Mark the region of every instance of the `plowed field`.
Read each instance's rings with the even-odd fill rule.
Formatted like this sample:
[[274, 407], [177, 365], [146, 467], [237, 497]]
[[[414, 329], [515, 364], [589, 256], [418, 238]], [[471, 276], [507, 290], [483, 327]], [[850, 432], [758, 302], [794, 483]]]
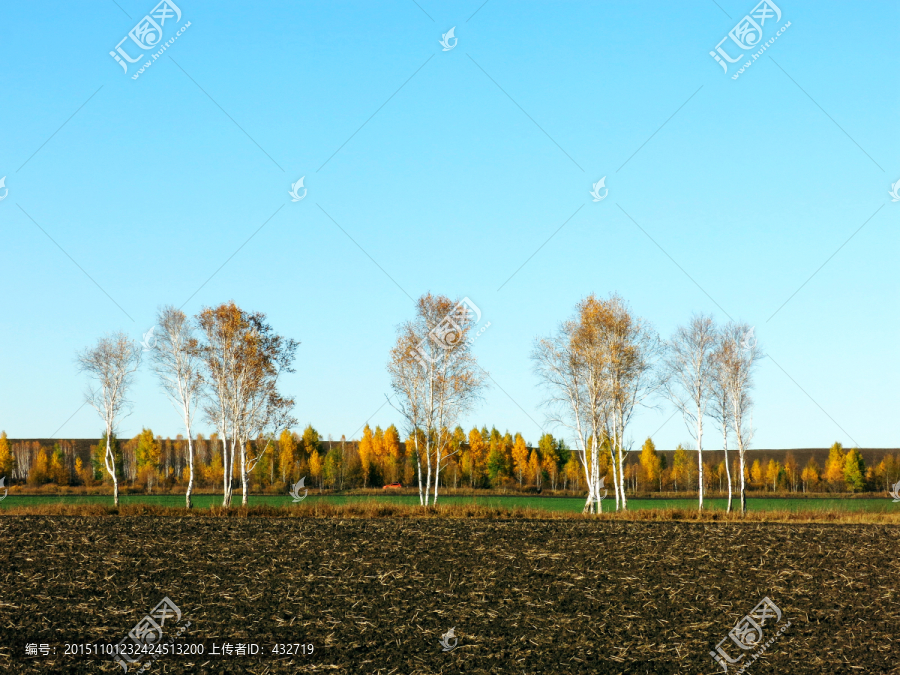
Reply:
[[[166, 596], [183, 614], [160, 627], [181, 649], [203, 646], [204, 656], [161, 655], [148, 671], [166, 673], [722, 673], [709, 652], [766, 596], [784, 615], [762, 625], [763, 644], [791, 622], [746, 673], [900, 673], [900, 528], [893, 526], [550, 521], [247, 519], [117, 517], [92, 518], [6, 517], [0, 520], [0, 667], [4, 672], [71, 673], [124, 672], [109, 656], [66, 656], [66, 644], [118, 643]], [[210, 647], [258, 644], [256, 656], [209, 656]], [[728, 639], [722, 649], [739, 661], [729, 672], [748, 662], [759, 649], [742, 650]], [[313, 645], [312, 654], [272, 655], [275, 644]], [[47, 645], [50, 654], [25, 655], [28, 644]], [[445, 652], [440, 639], [454, 627], [444, 644], [457, 646]]]

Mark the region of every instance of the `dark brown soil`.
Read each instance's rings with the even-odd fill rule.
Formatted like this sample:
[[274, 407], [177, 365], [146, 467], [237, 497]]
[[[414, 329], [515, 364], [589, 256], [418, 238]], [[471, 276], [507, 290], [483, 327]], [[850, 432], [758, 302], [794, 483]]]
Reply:
[[[173, 600], [192, 624], [180, 642], [256, 643], [266, 653], [258, 657], [161, 657], [148, 672], [177, 673], [694, 673], [722, 672], [708, 652], [766, 595], [780, 607], [791, 626], [748, 671], [752, 673], [900, 673], [900, 526], [550, 521], [222, 519], [126, 517], [109, 518], [9, 517], [0, 520], [0, 670], [17, 673], [122, 673], [112, 659], [64, 656], [64, 643], [118, 642], [165, 595]], [[310, 656], [278, 657], [269, 654], [274, 643], [313, 643], [316, 651]], [[459, 646], [444, 653], [438, 638], [454, 626]], [[48, 644], [55, 654], [25, 657], [26, 643]], [[777, 629], [765, 624], [766, 640]]]

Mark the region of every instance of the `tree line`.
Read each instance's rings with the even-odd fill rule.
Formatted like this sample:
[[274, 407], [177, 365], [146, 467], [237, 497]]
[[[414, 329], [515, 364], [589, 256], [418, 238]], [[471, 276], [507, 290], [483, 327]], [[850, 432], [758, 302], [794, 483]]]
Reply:
[[[748, 465], [747, 454], [753, 439], [752, 413], [755, 372], [764, 355], [749, 324], [732, 320], [720, 326], [709, 315], [695, 314], [667, 339], [661, 338], [648, 320], [638, 315], [615, 293], [604, 299], [591, 294], [580, 300], [570, 318], [563, 320], [552, 334], [535, 338], [531, 357], [544, 397], [547, 422], [575, 440], [570, 454], [580, 466], [579, 478], [587, 492], [584, 512], [599, 512], [610, 486], [616, 511], [627, 508], [628, 491], [654, 484], [695, 485], [700, 510], [704, 509], [704, 494], [717, 484], [727, 492], [727, 511], [732, 511], [734, 492], [738, 494], [741, 512], [746, 512], [746, 493], [750, 483], [763, 489], [771, 476], [773, 489], [796, 476], [795, 466], [769, 462], [764, 471], [758, 461]], [[405, 421], [405, 431], [414, 443], [420, 504], [437, 501], [442, 473], [464, 460], [462, 447], [447, 430], [473, 410], [488, 385], [489, 374], [480, 366], [471, 348], [480, 313], [467, 298], [457, 301], [428, 293], [417, 300], [415, 317], [399, 326], [388, 364], [393, 394], [389, 400]], [[687, 453], [675, 453], [672, 467], [651, 469], [648, 463], [628, 461], [635, 449], [627, 431], [640, 408], [655, 408], [665, 404], [679, 412], [694, 443], [695, 467], [686, 466]], [[832, 488], [842, 482], [849, 491], [865, 489], [867, 471], [857, 450], [828, 462], [824, 478], [814, 463], [800, 471], [800, 481], [806, 490], [823, 482]], [[724, 460], [714, 466], [704, 459], [704, 433], [711, 421], [720, 437]], [[514, 462], [513, 472], [524, 475], [523, 464]], [[737, 455], [729, 462], [729, 450]]]
[[193, 438], [193, 427], [198, 411], [215, 431], [221, 447], [223, 506], [231, 507], [235, 473], [239, 476], [244, 506], [248, 503], [251, 473], [260, 462], [280, 431], [297, 423], [292, 414], [294, 399], [282, 395], [278, 387], [280, 376], [290, 372], [299, 342], [279, 335], [267, 322], [264, 313], [244, 311], [232, 301], [218, 306], [203, 308], [193, 319], [171, 305], [158, 310], [157, 323], [145, 336], [141, 348], [122, 331], [107, 335], [77, 354], [77, 366], [91, 378], [84, 400], [97, 411], [105, 426], [102, 464], [113, 488], [114, 505], [119, 503], [119, 472], [112, 439], [122, 418], [132, 411], [128, 395], [145, 350], [150, 353], [151, 366], [163, 391], [182, 419], [187, 447], [187, 473], [186, 506], [190, 509], [195, 477]]
[[[268, 446], [250, 474], [251, 491], [281, 493], [305, 475], [311, 487], [326, 490], [377, 488], [396, 481], [407, 487], [416, 484], [415, 445], [411, 439], [401, 440], [396, 426], [365, 428], [359, 440], [324, 440], [311, 424], [301, 433], [283, 429], [276, 443]], [[494, 489], [580, 493], [586, 489], [580, 460], [564, 441], [546, 432], [535, 446], [525, 441], [521, 433], [502, 432], [485, 426], [467, 432], [457, 426], [448, 443], [452, 453], [441, 475], [441, 487], [459, 489]], [[790, 450], [777, 459], [766, 453], [747, 462], [745, 479], [748, 491], [769, 494], [853, 493], [890, 490], [900, 479], [900, 455], [887, 452], [867, 466], [859, 450], [836, 443], [819, 459], [812, 455], [802, 466]], [[57, 486], [112, 487], [104, 466], [105, 438], [89, 446], [86, 458], [71, 439], [44, 446], [36, 441], [9, 441], [4, 431], [0, 435], [0, 474], [28, 487]], [[145, 428], [132, 439], [110, 439], [119, 483], [143, 492], [185, 490], [189, 482], [187, 443], [183, 436], [164, 438]], [[679, 445], [673, 453], [659, 452], [649, 437], [638, 452], [628, 454], [624, 474], [627, 493], [633, 495], [696, 493], [699, 473], [692, 451]], [[205, 491], [222, 486], [224, 467], [218, 434], [196, 434], [192, 444], [195, 454], [195, 485]], [[705, 490], [721, 494], [727, 492], [728, 473], [723, 461], [704, 461]], [[605, 449], [600, 454], [601, 474], [611, 483], [611, 455]], [[739, 461], [735, 457], [729, 474], [738, 476]], [[235, 467], [232, 480], [240, 478]], [[267, 443], [262, 438], [250, 443]]]
[[[708, 490], [727, 491], [729, 511], [736, 490], [743, 512], [747, 488], [785, 485], [810, 491], [843, 482], [845, 488], [856, 492], [887, 479], [896, 463], [887, 457], [879, 467], [866, 468], [857, 450], [837, 453], [821, 470], [814, 462], [800, 470], [791, 463], [748, 464], [746, 453], [752, 441], [751, 409], [754, 372], [763, 355], [748, 324], [732, 321], [719, 327], [709, 315], [695, 315], [665, 340], [618, 295], [585, 297], [551, 335], [536, 338], [530, 355], [542, 390], [548, 424], [562, 429], [572, 446], [546, 432], [532, 448], [521, 435], [474, 428], [466, 435], [459, 422], [477, 407], [490, 378], [471, 349], [481, 312], [467, 297], [457, 301], [427, 292], [416, 301], [414, 317], [400, 325], [386, 364], [392, 392], [386, 399], [402, 418], [401, 427], [365, 428], [360, 442], [324, 445], [311, 425], [300, 437], [292, 433], [294, 399], [281, 393], [278, 380], [292, 370], [298, 341], [277, 334], [262, 313], [245, 311], [232, 302], [204, 308], [194, 318], [173, 307], [162, 307], [141, 348], [122, 332], [107, 335], [77, 354], [77, 367], [91, 378], [85, 397], [105, 424], [102, 440], [92, 453], [90, 466], [66, 461], [65, 448], [39, 449], [7, 474], [33, 481], [110, 482], [117, 505], [120, 480], [152, 490], [155, 484], [184, 485], [187, 507], [195, 486], [221, 485], [224, 506], [230, 506], [236, 483], [242, 487], [242, 504], [247, 504], [251, 487], [278, 487], [307, 474], [321, 488], [369, 487], [385, 481], [416, 484], [422, 506], [438, 501], [440, 487], [526, 487], [586, 490], [585, 512], [598, 512], [610, 487], [616, 509], [626, 509], [628, 496], [639, 491], [696, 490], [700, 510]], [[128, 394], [145, 352], [162, 390], [182, 418], [185, 435], [164, 442], [147, 429], [130, 441], [118, 441], [115, 430], [132, 409]], [[638, 454], [628, 434], [636, 410], [670, 404], [680, 414], [694, 441], [693, 467], [682, 447], [668, 467], [649, 439]], [[726, 459], [715, 464], [704, 458], [704, 423], [715, 423]], [[206, 439], [194, 433], [198, 414], [215, 432]]]

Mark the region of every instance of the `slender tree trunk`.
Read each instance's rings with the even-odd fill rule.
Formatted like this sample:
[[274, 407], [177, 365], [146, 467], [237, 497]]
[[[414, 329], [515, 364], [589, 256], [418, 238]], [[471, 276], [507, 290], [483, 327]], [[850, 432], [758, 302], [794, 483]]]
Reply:
[[588, 491], [588, 498], [590, 502], [588, 506], [588, 513], [597, 513], [597, 506], [598, 496], [597, 487], [599, 483], [599, 472], [600, 468], [599, 457], [600, 453], [599, 449], [599, 445], [595, 442], [592, 447], [591, 460], [591, 470], [586, 476], [586, 484]]
[[615, 439], [615, 432], [612, 438], [610, 440], [610, 460], [613, 477], [613, 482], [615, 497], [615, 510], [620, 511], [620, 492], [617, 466], [616, 451], [614, 437]]
[[621, 444], [617, 443], [619, 470], [620, 479], [622, 482], [622, 487], [621, 502], [623, 511], [627, 511], [627, 498], [625, 492], [625, 488], [623, 476], [624, 474], [624, 461], [622, 451]]
[[192, 509], [192, 495], [194, 483], [194, 453], [190, 431], [190, 427], [188, 427], [188, 455], [189, 477], [189, 481], [186, 492], [186, 509]]
[[592, 497], [590, 485], [588, 489], [588, 494], [585, 505], [584, 505], [582, 513], [592, 513]]
[[[624, 465], [622, 449], [624, 426], [621, 410], [617, 406], [615, 428], [613, 437], [614, 449], [618, 458], [618, 465], [619, 481], [621, 485], [621, 508], [623, 511], [627, 510], [627, 500], [625, 492], [624, 477]], [[617, 460], [614, 458], [614, 465]]]
[[595, 511], [598, 515], [603, 512], [602, 503], [602, 499], [599, 493], [600, 492], [599, 477], [599, 470], [597, 473], [598, 479], [595, 485], [595, 497], [596, 503]]
[[436, 449], [436, 469], [434, 486], [433, 499], [432, 504], [436, 504], [438, 499], [439, 487], [440, 464], [441, 458], [440, 449]]
[[230, 497], [230, 480], [231, 470], [229, 456], [227, 436], [223, 430], [222, 445], [223, 467], [223, 507], [230, 507], [231, 500]]
[[431, 442], [429, 438], [426, 438], [425, 450], [426, 452], [426, 475], [425, 498], [425, 506], [429, 505], [431, 486], [432, 471], [431, 460]]
[[732, 502], [733, 498], [732, 481], [728, 459], [727, 426], [723, 425], [723, 439], [724, 459], [726, 471], [728, 488], [728, 496], [726, 513], [730, 513], [732, 510]]
[[107, 424], [106, 447], [105, 462], [108, 471], [113, 480], [114, 494], [114, 505], [117, 509], [119, 505], [119, 494], [118, 481], [116, 473], [115, 458], [112, 452], [110, 439], [111, 433], [111, 426]]
[[698, 461], [698, 510], [702, 511], [704, 507], [704, 469], [702, 459], [702, 437], [703, 433], [702, 418], [702, 410], [698, 407], [697, 426], [697, 439]]
[[596, 482], [595, 477], [598, 471], [598, 458], [599, 454], [597, 450], [596, 443], [594, 442], [591, 449], [591, 454], [589, 457], [586, 444], [582, 443], [584, 450], [582, 454], [582, 461], [587, 489], [588, 493], [586, 502], [584, 507], [582, 513], [593, 513], [594, 491]]
[[241, 443], [240, 453], [242, 490], [242, 506], [248, 506], [249, 490], [249, 474], [247, 468], [246, 446], [246, 442], [242, 440]]
[[415, 440], [415, 453], [417, 469], [418, 487], [421, 507], [426, 505], [425, 495], [423, 493], [423, 486], [421, 464], [421, 457], [419, 449], [418, 436], [417, 430], [414, 430]]

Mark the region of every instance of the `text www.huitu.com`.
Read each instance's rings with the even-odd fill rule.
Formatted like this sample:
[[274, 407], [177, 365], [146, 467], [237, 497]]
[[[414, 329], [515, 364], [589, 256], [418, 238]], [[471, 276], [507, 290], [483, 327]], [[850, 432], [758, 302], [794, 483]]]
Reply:
[[771, 39], [764, 43], [760, 50], [752, 54], [750, 59], [744, 65], [740, 67], [736, 74], [731, 77], [735, 80], [760, 57], [767, 48], [775, 42], [778, 38], [792, 24], [789, 20], [785, 25], [781, 27]]
[[164, 43], [159, 50], [151, 55], [151, 59], [141, 66], [137, 72], [131, 77], [135, 81], [145, 70], [151, 66], [153, 62], [159, 58], [168, 47], [172, 45], [185, 30], [192, 24], [189, 20], [185, 25], [181, 27], [171, 39]]

